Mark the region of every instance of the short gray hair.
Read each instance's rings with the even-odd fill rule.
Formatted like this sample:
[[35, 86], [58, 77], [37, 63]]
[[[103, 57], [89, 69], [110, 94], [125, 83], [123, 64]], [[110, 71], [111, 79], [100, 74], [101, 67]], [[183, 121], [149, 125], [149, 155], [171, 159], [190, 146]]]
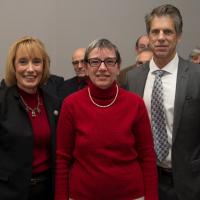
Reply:
[[116, 55], [117, 63], [120, 64], [121, 64], [121, 57], [118, 49], [112, 42], [107, 39], [103, 39], [105, 38], [101, 39], [97, 39], [91, 42], [87, 48], [86, 49], [85, 56], [84, 58], [85, 62], [88, 62], [89, 55], [93, 49], [97, 48], [101, 49], [106, 48], [112, 50], [114, 50]]
[[190, 61], [193, 57], [200, 55], [200, 48], [197, 47], [191, 51], [189, 55], [189, 57]]

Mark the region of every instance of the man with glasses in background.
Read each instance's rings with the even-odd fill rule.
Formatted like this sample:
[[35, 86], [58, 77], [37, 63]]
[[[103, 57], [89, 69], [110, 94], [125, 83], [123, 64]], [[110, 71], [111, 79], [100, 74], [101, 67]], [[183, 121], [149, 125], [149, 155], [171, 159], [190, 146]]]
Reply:
[[146, 48], [142, 50], [138, 53], [138, 54], [136, 58], [136, 66], [138, 67], [142, 65], [151, 60], [151, 59], [153, 55], [152, 50], [150, 48]]
[[[137, 55], [137, 57], [140, 53], [142, 51], [147, 48], [149, 48], [149, 40], [148, 35], [140, 35], [137, 39], [135, 43], [134, 49]], [[137, 66], [137, 63], [135, 63], [127, 67], [120, 70], [120, 73], [118, 77], [117, 78], [118, 81], [120, 85], [124, 88], [126, 88], [126, 77], [128, 72], [133, 68]]]
[[65, 81], [64, 82], [64, 83], [60, 90], [60, 95], [61, 99], [63, 99], [70, 94], [77, 91], [85, 86], [87, 82], [86, 70], [86, 66], [84, 61], [85, 49], [86, 48], [79, 48], [75, 50], [72, 56], [72, 64], [74, 68], [75, 74], [76, 72], [76, 76], [73, 77]]
[[137, 40], [135, 44], [135, 50], [137, 53], [138, 55], [143, 49], [148, 48], [149, 48], [149, 39], [148, 35], [141, 35]]

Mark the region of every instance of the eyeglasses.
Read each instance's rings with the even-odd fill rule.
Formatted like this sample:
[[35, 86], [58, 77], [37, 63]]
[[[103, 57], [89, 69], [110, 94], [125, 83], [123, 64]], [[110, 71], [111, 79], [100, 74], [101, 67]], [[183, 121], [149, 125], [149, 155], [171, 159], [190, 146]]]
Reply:
[[117, 58], [107, 58], [104, 60], [103, 60], [96, 58], [90, 58], [92, 59], [88, 59], [88, 61], [87, 61], [91, 67], [95, 67], [99, 68], [100, 67], [102, 63], [104, 63], [106, 67], [114, 67], [117, 62]]
[[73, 62], [72, 60], [72, 64], [75, 66], [78, 66], [80, 64], [85, 64], [85, 61], [83, 60], [74, 60]]
[[144, 64], [146, 62], [138, 61], [136, 63], [137, 66]]

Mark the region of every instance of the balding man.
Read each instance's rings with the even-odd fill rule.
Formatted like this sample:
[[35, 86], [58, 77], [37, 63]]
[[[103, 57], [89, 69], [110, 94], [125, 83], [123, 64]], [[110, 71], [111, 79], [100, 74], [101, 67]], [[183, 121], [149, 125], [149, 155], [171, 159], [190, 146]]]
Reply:
[[86, 80], [86, 66], [84, 61], [85, 49], [86, 48], [77, 48], [72, 55], [72, 64], [74, 68], [74, 70], [76, 74], [77, 75], [65, 81], [64, 82], [64, 83], [60, 90], [60, 97], [63, 99], [68, 96], [68, 95], [81, 89], [85, 86], [87, 81]]
[[197, 64], [200, 64], [200, 47], [196, 47], [198, 48], [193, 49], [190, 54], [189, 57], [190, 61]]
[[72, 56], [72, 63], [74, 67], [74, 70], [76, 74], [76, 76], [80, 78], [85, 77], [86, 73], [86, 69], [84, 59], [85, 52], [85, 48], [79, 48], [75, 50]]

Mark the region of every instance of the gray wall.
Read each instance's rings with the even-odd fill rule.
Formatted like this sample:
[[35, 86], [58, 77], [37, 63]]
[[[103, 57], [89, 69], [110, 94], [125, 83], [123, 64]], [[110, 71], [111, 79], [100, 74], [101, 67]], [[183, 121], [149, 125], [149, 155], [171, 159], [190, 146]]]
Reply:
[[107, 38], [114, 42], [118, 47], [122, 56], [122, 68], [134, 63], [135, 55], [133, 48], [136, 38], [145, 32], [144, 16], [154, 7], [164, 3], [170, 3], [176, 6], [180, 9], [183, 16], [184, 24], [182, 40], [178, 49], [180, 55], [187, 58], [190, 50], [200, 43], [200, 30], [199, 25], [200, 15], [199, 11], [200, 5], [200, 0], [178, 0], [174, 1], [142, 0], [75, 0], [7, 0], [1, 0], [0, 5], [0, 78], [3, 77], [5, 62], [9, 46], [17, 39], [26, 35], [31, 35], [37, 37], [43, 41], [51, 58], [51, 72], [69, 78], [74, 75], [73, 68], [71, 64], [71, 55], [74, 50], [79, 47], [85, 47], [93, 40], [97, 38]]

